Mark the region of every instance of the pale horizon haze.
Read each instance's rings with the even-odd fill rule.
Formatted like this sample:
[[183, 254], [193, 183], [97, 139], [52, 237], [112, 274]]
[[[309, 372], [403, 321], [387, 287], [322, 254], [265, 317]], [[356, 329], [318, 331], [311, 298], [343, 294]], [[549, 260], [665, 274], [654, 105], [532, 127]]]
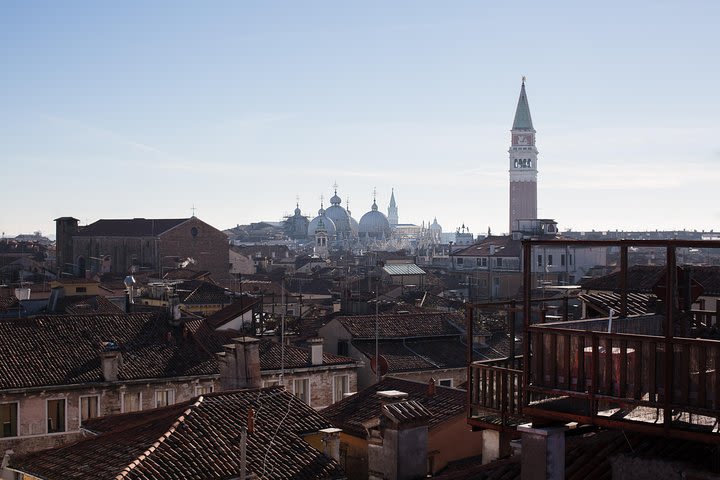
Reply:
[[2, 198], [0, 229], [7, 237], [39, 230], [52, 236], [56, 217], [75, 216], [84, 224], [103, 218], [184, 218], [193, 215], [220, 229], [258, 221], [279, 221], [299, 204], [304, 215], [315, 217], [323, 194], [326, 209], [336, 181], [343, 207], [349, 197], [352, 214], [358, 220], [372, 205], [375, 188], [379, 209], [385, 213], [394, 187], [401, 223], [426, 223], [436, 217], [446, 232], [465, 224], [475, 234], [508, 232], [508, 151], [513, 118], [524, 75], [538, 147], [538, 217], [556, 219], [561, 230], [717, 230], [720, 223], [720, 99], [716, 86], [720, 72], [717, 35], [720, 1], [555, 2], [415, 1], [8, 1], [0, 3], [0, 150]]

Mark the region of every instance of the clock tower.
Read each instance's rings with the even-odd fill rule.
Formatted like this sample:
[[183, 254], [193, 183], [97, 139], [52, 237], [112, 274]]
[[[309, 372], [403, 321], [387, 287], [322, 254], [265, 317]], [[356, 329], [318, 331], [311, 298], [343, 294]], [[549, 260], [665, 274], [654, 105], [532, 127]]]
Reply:
[[511, 145], [509, 151], [509, 178], [510, 182], [509, 197], [509, 222], [510, 232], [518, 228], [517, 220], [523, 219], [537, 219], [537, 157], [538, 151], [535, 146], [535, 131], [533, 127], [525, 87], [525, 77], [523, 77], [522, 84], [511, 133]]

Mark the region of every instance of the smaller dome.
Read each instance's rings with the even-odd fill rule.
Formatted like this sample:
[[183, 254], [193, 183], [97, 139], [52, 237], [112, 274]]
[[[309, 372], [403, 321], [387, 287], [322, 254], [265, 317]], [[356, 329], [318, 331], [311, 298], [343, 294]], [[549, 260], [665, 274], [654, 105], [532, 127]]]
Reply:
[[438, 231], [442, 231], [442, 229], [441, 225], [438, 224], [437, 219], [435, 216], [433, 223], [429, 226], [430, 231], [431, 230]]
[[378, 207], [375, 200], [373, 202], [372, 208], [371, 206], [372, 211], [377, 211], [378, 209]]
[[331, 197], [330, 201], [332, 205], [339, 205], [341, 202], [341, 198], [337, 195], [337, 191], [335, 191], [335, 194]]
[[318, 230], [327, 232], [328, 237], [333, 237], [336, 233], [336, 227], [334, 222], [323, 213], [316, 217], [310, 222], [308, 226], [307, 231], [308, 236], [314, 236]]

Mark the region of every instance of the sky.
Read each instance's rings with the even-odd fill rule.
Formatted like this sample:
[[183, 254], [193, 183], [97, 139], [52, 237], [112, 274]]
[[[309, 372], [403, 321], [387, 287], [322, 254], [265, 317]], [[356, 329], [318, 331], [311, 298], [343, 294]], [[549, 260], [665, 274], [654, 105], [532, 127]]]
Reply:
[[474, 233], [508, 232], [508, 151], [513, 117], [524, 75], [538, 149], [538, 216], [557, 220], [560, 230], [614, 230], [717, 229], [720, 224], [720, 98], [716, 87], [720, 73], [716, 22], [720, 15], [720, 1], [559, 2], [555, 1], [302, 1], [64, 1], [4, 0], [0, 5], [0, 231], [6, 236], [37, 231], [53, 235], [55, 217], [74, 216], [84, 224], [103, 218], [186, 218], [193, 214], [219, 229], [257, 221], [279, 221], [298, 204], [305, 215], [315, 216], [323, 196], [327, 208], [334, 186], [357, 220], [370, 209], [375, 191], [380, 210], [385, 212], [393, 188], [401, 222], [419, 224], [437, 219], [447, 232], [465, 225]]

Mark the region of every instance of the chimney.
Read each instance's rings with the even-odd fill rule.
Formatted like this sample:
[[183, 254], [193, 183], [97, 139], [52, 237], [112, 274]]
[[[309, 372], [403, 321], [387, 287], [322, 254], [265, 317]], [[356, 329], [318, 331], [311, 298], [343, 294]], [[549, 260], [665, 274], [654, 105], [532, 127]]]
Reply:
[[562, 480], [565, 476], [565, 432], [567, 426], [534, 428], [531, 423], [518, 426], [517, 430], [521, 433], [521, 443], [522, 447], [521, 460], [521, 480]]
[[307, 340], [311, 353], [310, 357], [311, 365], [323, 365], [323, 345], [324, 341], [323, 338], [312, 338]]
[[[425, 478], [427, 471], [428, 422], [432, 415], [419, 401], [406, 400], [387, 404], [381, 406], [380, 417], [371, 422], [362, 422], [368, 431], [368, 479], [373, 480], [409, 480], [421, 478]], [[389, 397], [397, 399], [397, 394]]]
[[487, 347], [488, 343], [489, 337], [490, 339], [491, 333], [485, 330], [480, 331], [473, 334], [473, 347], [476, 348]]
[[114, 382], [118, 380], [119, 374], [119, 370], [122, 366], [122, 355], [119, 347], [115, 342], [110, 341], [106, 342], [103, 342], [103, 349], [100, 355], [101, 359], [101, 366], [103, 379], [107, 382]]
[[248, 409], [247, 424], [247, 433], [249, 434], [253, 434], [254, 432], [254, 426], [255, 412], [253, 408]]
[[327, 428], [319, 430], [322, 435], [321, 439], [324, 445], [323, 452], [328, 456], [339, 462], [340, 460], [340, 433], [342, 430], [338, 428]]
[[224, 345], [224, 351], [218, 354], [218, 359], [220, 366], [220, 386], [221, 390], [230, 390], [250, 388], [259, 388], [261, 384], [259, 346], [259, 340], [252, 337], [245, 336], [233, 338], [233, 343], [228, 345]]
[[433, 397], [436, 393], [436, 382], [434, 378], [430, 378], [426, 392], [427, 397]]

